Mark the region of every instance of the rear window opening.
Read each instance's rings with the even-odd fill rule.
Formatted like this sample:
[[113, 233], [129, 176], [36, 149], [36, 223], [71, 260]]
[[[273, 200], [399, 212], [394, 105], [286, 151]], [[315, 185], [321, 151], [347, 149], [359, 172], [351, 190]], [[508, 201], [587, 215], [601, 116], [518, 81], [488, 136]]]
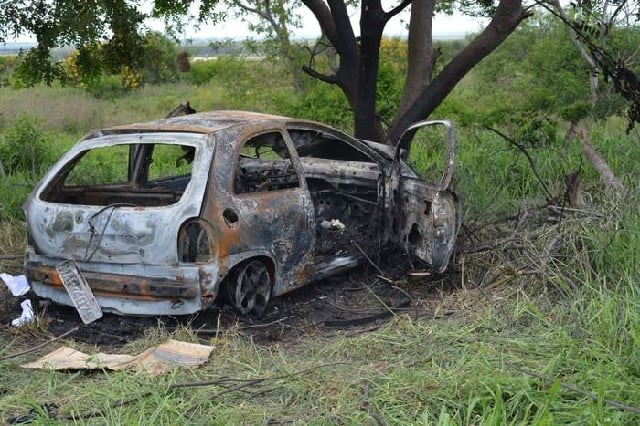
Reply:
[[43, 201], [57, 203], [104, 206], [112, 204], [121, 204], [135, 206], [161, 206], [173, 204], [179, 201], [191, 179], [192, 167], [196, 149], [192, 146], [163, 143], [139, 143], [135, 144], [120, 144], [100, 147], [82, 152], [61, 169], [41, 195]]

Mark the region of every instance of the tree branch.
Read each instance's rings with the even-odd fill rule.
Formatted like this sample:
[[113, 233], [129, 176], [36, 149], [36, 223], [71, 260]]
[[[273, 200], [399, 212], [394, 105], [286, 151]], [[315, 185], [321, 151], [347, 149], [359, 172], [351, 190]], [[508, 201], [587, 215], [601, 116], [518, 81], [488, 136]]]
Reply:
[[312, 77], [329, 84], [338, 84], [337, 80], [335, 76], [330, 76], [320, 73], [314, 69], [308, 66], [303, 66], [303, 71]]
[[468, 45], [449, 62], [432, 82], [420, 94], [411, 104], [405, 113], [396, 115], [388, 135], [388, 139], [391, 143], [395, 143], [409, 125], [430, 115], [433, 111], [445, 98], [468, 72], [484, 58], [497, 48], [517, 27], [521, 21], [532, 15], [531, 11], [522, 7], [522, 0], [501, 0], [498, 5], [491, 21], [484, 30]]
[[251, 13], [255, 14], [268, 21], [273, 25], [271, 16], [263, 11], [257, 8], [250, 7], [249, 5], [243, 3], [238, 0], [232, 0], [233, 4], [234, 4], [241, 9]]
[[302, 3], [313, 13], [321, 28], [321, 31], [334, 46], [338, 43], [336, 25], [330, 9], [323, 0], [302, 0]]
[[0, 357], [0, 361], [4, 361], [10, 359], [22, 356], [23, 355], [31, 353], [40, 349], [50, 344], [71, 334], [79, 329], [79, 327], [74, 327], [66, 332], [43, 343], [32, 347], [24, 351], [6, 356]]
[[385, 12], [385, 21], [387, 21], [398, 14], [403, 10], [409, 5], [412, 3], [412, 0], [403, 0], [402, 2], [388, 12]]
[[492, 131], [517, 148], [521, 152], [524, 154], [528, 161], [535, 176], [539, 182], [543, 189], [546, 195], [547, 202], [551, 202], [553, 197], [549, 189], [544, 181], [541, 177], [538, 171], [535, 163], [533, 159], [526, 148], [514, 140], [498, 130], [494, 128], [487, 126], [483, 126], [488, 130]]

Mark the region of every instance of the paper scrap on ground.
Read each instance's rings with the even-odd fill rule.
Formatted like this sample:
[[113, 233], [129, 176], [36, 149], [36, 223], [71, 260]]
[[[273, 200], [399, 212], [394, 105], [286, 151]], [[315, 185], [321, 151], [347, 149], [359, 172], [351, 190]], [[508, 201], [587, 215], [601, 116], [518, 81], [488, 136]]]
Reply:
[[34, 369], [67, 370], [102, 369], [120, 370], [125, 369], [134, 369], [153, 375], [161, 374], [174, 368], [198, 366], [207, 362], [212, 351], [212, 346], [177, 341], [171, 339], [155, 347], [148, 349], [138, 356], [99, 353], [93, 355], [89, 355], [68, 347], [62, 347], [33, 362], [21, 365], [20, 367]]

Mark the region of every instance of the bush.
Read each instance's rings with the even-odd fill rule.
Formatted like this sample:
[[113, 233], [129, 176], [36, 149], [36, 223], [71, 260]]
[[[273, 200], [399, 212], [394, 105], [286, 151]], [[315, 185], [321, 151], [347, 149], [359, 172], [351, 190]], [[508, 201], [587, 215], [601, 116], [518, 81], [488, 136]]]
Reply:
[[34, 182], [28, 174], [18, 173], [14, 175], [10, 175], [0, 179], [0, 220], [17, 219], [24, 220], [24, 214], [22, 210], [22, 206], [33, 189]]
[[294, 97], [287, 93], [275, 103], [280, 107], [279, 113], [290, 117], [310, 119], [325, 123], [347, 132], [351, 131], [353, 127], [353, 113], [347, 101], [342, 93], [337, 87], [328, 85], [321, 82], [316, 82], [310, 90], [303, 97]]
[[16, 66], [16, 57], [10, 56], [0, 56], [0, 87], [6, 86], [10, 86], [10, 78]]
[[176, 43], [166, 37], [162, 34], [157, 32], [149, 32], [143, 37], [142, 44], [144, 54], [142, 64], [142, 70], [143, 82], [146, 84], [156, 84], [166, 82], [173, 82], [177, 80], [178, 76], [177, 54]]
[[231, 82], [235, 81], [240, 82], [249, 75], [249, 65], [246, 60], [242, 60], [234, 57], [220, 57], [220, 58], [201, 61], [196, 61], [191, 64], [191, 78], [192, 82], [198, 85], [205, 84], [216, 78], [224, 81]]
[[6, 130], [0, 137], [0, 161], [6, 174], [10, 174], [25, 173], [35, 180], [42, 169], [53, 161], [52, 154], [52, 150], [48, 143], [49, 139], [45, 131], [42, 123], [27, 116], [22, 116], [11, 123]]
[[128, 92], [128, 90], [123, 82], [124, 77], [120, 75], [109, 75], [111, 76], [106, 76], [95, 82], [90, 86], [87, 87], [87, 91], [93, 96], [98, 99], [114, 99], [125, 96]]

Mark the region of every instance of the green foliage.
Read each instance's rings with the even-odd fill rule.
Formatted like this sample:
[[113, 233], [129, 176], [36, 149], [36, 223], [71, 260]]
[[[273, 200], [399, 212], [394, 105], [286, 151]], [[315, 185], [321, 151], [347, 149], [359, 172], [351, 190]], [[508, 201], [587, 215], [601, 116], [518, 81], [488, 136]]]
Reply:
[[588, 102], [582, 101], [583, 102], [578, 101], [567, 106], [561, 109], [559, 112], [560, 117], [565, 120], [571, 122], [577, 122], [587, 117], [592, 108], [591, 107]]
[[103, 53], [102, 45], [95, 43], [91, 43], [81, 47], [66, 58], [63, 62], [65, 69], [65, 74], [64, 83], [71, 84], [82, 87], [90, 88], [99, 83], [104, 72]]
[[247, 66], [246, 61], [233, 57], [221, 57], [219, 58], [203, 61], [196, 61], [191, 64], [190, 78], [193, 83], [200, 85], [210, 83], [213, 79], [228, 80], [233, 74], [240, 82], [243, 76], [247, 71]]
[[398, 107], [404, 86], [403, 76], [402, 71], [398, 70], [397, 62], [393, 62], [389, 60], [383, 59], [380, 64], [379, 69], [377, 85], [376, 106], [378, 113], [381, 117], [383, 123], [390, 123]]
[[18, 61], [15, 69], [13, 75], [16, 87], [32, 87], [41, 82], [44, 82], [50, 86], [53, 82], [62, 78], [64, 74], [61, 64], [52, 62], [49, 57], [49, 49], [42, 47], [37, 47], [21, 53], [18, 57]]
[[353, 114], [343, 94], [338, 88], [317, 82], [302, 96], [300, 97], [294, 97], [289, 93], [285, 93], [283, 98], [279, 98], [279, 102], [281, 110], [281, 114], [294, 117], [307, 118], [326, 123], [340, 129], [347, 131], [353, 127]]
[[176, 43], [158, 32], [149, 32], [142, 38], [142, 45], [143, 57], [141, 66], [142, 70], [143, 80], [145, 84], [155, 84], [176, 81], [178, 77], [177, 62], [177, 50]]
[[[42, 38], [36, 47], [21, 53], [14, 73], [15, 87], [31, 87], [41, 82], [51, 85], [56, 81], [90, 89], [97, 87], [100, 93], [101, 80], [115, 74], [122, 74], [121, 85], [126, 88], [135, 88], [144, 83], [155, 84], [176, 80], [178, 75], [176, 57], [177, 52], [176, 43], [159, 33], [152, 31], [142, 34], [137, 30], [143, 17], [134, 7], [121, 2], [98, 2], [93, 11], [88, 11], [86, 7], [79, 8], [87, 14], [86, 21], [108, 19], [108, 26], [97, 24], [100, 28], [88, 34], [74, 25], [63, 29], [59, 21], [49, 27], [50, 34], [45, 43]], [[62, 41], [66, 41], [76, 46], [76, 50], [64, 62], [54, 62], [50, 57], [50, 49]], [[105, 40], [98, 37], [108, 31], [109, 26], [111, 30], [110, 37]], [[69, 7], [69, 2], [61, 2], [61, 8]], [[46, 8], [45, 13], [54, 13]], [[59, 18], [48, 17], [53, 20]]]
[[23, 116], [12, 123], [0, 136], [0, 161], [4, 169], [5, 173], [12, 174], [19, 173], [30, 174], [32, 179], [36, 179], [44, 167], [50, 165], [52, 161], [51, 154], [51, 150], [49, 146], [49, 138], [43, 127], [42, 123], [27, 116]]
[[545, 115], [538, 114], [534, 112], [530, 113], [525, 112], [523, 113], [515, 113], [504, 121], [500, 125], [509, 129], [511, 137], [518, 143], [526, 147], [540, 148], [543, 147], [550, 147], [556, 142], [557, 128], [557, 121]]
[[[471, 115], [475, 121], [493, 125], [509, 119], [513, 114], [561, 115], [567, 119], [586, 116], [586, 102], [590, 100], [589, 70], [570, 40], [563, 25], [551, 16], [543, 15], [526, 21], [490, 56], [486, 58], [469, 76], [473, 83], [465, 90], [475, 90], [475, 97], [470, 92], [469, 99], [474, 101], [468, 105], [466, 113]], [[601, 86], [606, 93], [608, 86], [602, 81]], [[600, 108], [598, 112], [603, 113], [606, 108]]]
[[78, 0], [69, 0], [52, 3], [46, 2], [8, 0], [3, 2], [0, 11], [0, 41], [4, 41], [7, 35], [16, 36], [27, 34], [35, 36], [38, 43], [36, 47], [28, 50], [22, 57], [17, 72], [18, 81], [24, 86], [30, 87], [42, 81], [49, 85], [62, 77], [60, 64], [51, 61], [50, 52], [52, 48], [65, 45], [74, 46], [79, 49], [106, 39], [110, 41], [104, 48], [102, 64], [112, 73], [124, 66], [135, 68], [142, 56], [139, 29], [145, 15], [138, 10], [137, 5], [122, 1], [98, 0], [89, 2]]
[[17, 172], [0, 178], [0, 220], [4, 221], [19, 220], [24, 220], [24, 214], [22, 210], [22, 206], [33, 189], [35, 182], [30, 174], [31, 173]]
[[98, 99], [116, 99], [121, 98], [129, 93], [129, 89], [124, 86], [123, 81], [123, 77], [120, 75], [108, 75], [102, 77], [94, 82], [86, 88], [87, 92]]
[[86, 89], [97, 97], [110, 97], [119, 95], [130, 89], [137, 88], [144, 84], [157, 84], [176, 81], [178, 79], [176, 42], [157, 32], [149, 32], [141, 39], [140, 54], [135, 67], [125, 66], [118, 68], [116, 64], [111, 63], [109, 57], [110, 42], [101, 44], [93, 43], [85, 45], [74, 51], [62, 62], [65, 72], [60, 78], [62, 83], [74, 85]]

